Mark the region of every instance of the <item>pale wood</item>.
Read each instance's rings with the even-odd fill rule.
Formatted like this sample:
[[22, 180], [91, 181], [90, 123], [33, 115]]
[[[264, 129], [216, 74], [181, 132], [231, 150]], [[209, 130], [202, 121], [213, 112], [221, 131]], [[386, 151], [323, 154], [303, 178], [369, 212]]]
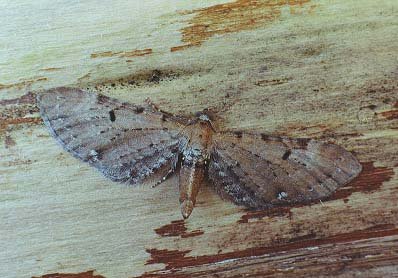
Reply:
[[[244, 274], [260, 277], [298, 276], [381, 277], [397, 275], [398, 197], [398, 2], [394, 0], [278, 1], [112, 1], [21, 1], [0, 2], [0, 137], [3, 142], [0, 147], [0, 277], [29, 277], [55, 273], [77, 274], [63, 277], [239, 277]], [[221, 200], [209, 187], [204, 187], [199, 196], [198, 204], [190, 219], [183, 222], [179, 213], [177, 181], [175, 177], [155, 189], [149, 189], [149, 183], [135, 188], [110, 182], [89, 166], [73, 158], [55, 142], [39, 119], [33, 95], [28, 92], [58, 86], [77, 86], [132, 102], [140, 102], [149, 97], [164, 110], [187, 114], [210, 106], [219, 111], [221, 128], [226, 129], [245, 129], [290, 136], [310, 137], [335, 142], [356, 153], [364, 168], [362, 175], [337, 193], [330, 201], [306, 206], [253, 213]]]

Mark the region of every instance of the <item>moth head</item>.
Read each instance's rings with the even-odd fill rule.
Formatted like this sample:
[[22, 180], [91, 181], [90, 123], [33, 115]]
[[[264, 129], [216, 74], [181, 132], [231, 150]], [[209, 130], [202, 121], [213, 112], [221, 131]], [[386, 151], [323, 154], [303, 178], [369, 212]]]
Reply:
[[216, 114], [212, 109], [208, 108], [206, 108], [205, 110], [199, 111], [195, 113], [195, 117], [201, 120], [208, 121], [215, 121], [216, 119]]
[[216, 116], [215, 112], [210, 109], [207, 108], [203, 110], [195, 113], [196, 121], [194, 122], [198, 122], [204, 125], [209, 125], [212, 130], [215, 131], [215, 124]]

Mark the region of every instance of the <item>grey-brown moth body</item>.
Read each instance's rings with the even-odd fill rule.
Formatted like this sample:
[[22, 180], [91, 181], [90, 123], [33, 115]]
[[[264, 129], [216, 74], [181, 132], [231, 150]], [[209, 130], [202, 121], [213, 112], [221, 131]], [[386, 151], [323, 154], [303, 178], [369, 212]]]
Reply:
[[253, 209], [262, 209], [299, 203], [307, 203], [327, 198], [339, 187], [349, 182], [361, 172], [361, 166], [354, 156], [339, 146], [310, 139], [294, 139], [257, 133], [239, 132], [218, 132], [214, 129], [210, 114], [205, 111], [193, 117], [176, 116], [160, 110], [150, 103], [139, 105], [125, 103], [103, 96], [72, 88], [56, 88], [38, 96], [38, 103], [42, 117], [54, 136], [68, 152], [98, 169], [107, 177], [114, 181], [138, 184], [156, 172], [164, 173], [163, 181], [179, 167], [179, 183], [181, 212], [184, 218], [189, 217], [195, 205], [196, 196], [205, 177], [209, 179], [221, 197]]

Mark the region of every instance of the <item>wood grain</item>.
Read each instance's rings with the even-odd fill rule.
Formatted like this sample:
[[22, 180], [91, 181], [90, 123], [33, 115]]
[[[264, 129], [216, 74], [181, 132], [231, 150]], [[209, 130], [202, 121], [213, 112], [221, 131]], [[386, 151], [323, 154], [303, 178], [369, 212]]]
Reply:
[[[398, 226], [398, 120], [398, 2], [393, 0], [377, 1], [364, 0], [252, 1], [118, 1], [114, 3], [85, 1], [59, 1], [50, 4], [45, 1], [7, 1], [0, 4], [0, 121], [0, 277], [240, 277], [245, 274], [250, 277], [392, 277], [397, 275]], [[187, 221], [181, 221], [176, 176], [155, 189], [146, 184], [133, 188], [108, 181], [90, 167], [70, 156], [53, 140], [39, 118], [34, 96], [38, 91], [59, 86], [75, 86], [138, 104], [149, 97], [164, 110], [179, 113], [192, 113], [209, 107], [217, 111], [219, 126], [225, 130], [251, 130], [293, 137], [308, 137], [338, 144], [355, 153], [364, 168], [362, 174], [340, 190], [328, 201], [309, 205], [253, 212], [221, 200], [208, 185], [199, 194], [195, 211]]]

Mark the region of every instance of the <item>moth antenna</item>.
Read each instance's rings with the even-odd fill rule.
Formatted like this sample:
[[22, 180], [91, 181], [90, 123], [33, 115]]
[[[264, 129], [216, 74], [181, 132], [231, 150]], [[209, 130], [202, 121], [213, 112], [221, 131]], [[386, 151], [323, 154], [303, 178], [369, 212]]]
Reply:
[[210, 129], [211, 128], [213, 132], [218, 132], [215, 127], [214, 128], [213, 121], [211, 120], [209, 120], [210, 125]]
[[[185, 130], [189, 125], [188, 123], [188, 125], [184, 125], [179, 131], [177, 135], [177, 136], [181, 136]], [[192, 135], [190, 135], [187, 143], [188, 145], [191, 140]]]
[[227, 102], [222, 102], [222, 108], [219, 107], [214, 105], [215, 106], [211, 106], [206, 109], [207, 110], [215, 114], [223, 113], [229, 110], [235, 103], [231, 100]]
[[217, 123], [216, 123], [219, 118], [221, 118], [218, 114], [217, 110], [212, 107], [210, 107], [205, 109], [201, 112], [207, 116], [207, 121], [210, 125], [210, 129], [211, 128], [213, 132], [218, 132], [218, 127]]
[[153, 110], [158, 111], [159, 111], [159, 109], [157, 105], [149, 98], [149, 97], [145, 99], [145, 102], [150, 105], [153, 109]]
[[158, 107], [160, 106], [156, 105], [149, 97], [145, 99], [145, 102], [150, 105], [152, 109], [156, 112], [161, 113], [165, 116], [168, 117], [176, 117], [175, 114], [170, 113], [163, 110]]

